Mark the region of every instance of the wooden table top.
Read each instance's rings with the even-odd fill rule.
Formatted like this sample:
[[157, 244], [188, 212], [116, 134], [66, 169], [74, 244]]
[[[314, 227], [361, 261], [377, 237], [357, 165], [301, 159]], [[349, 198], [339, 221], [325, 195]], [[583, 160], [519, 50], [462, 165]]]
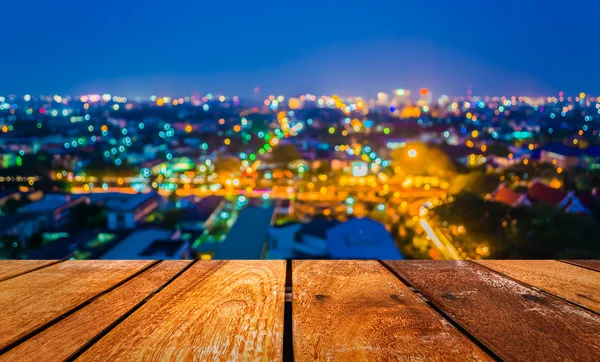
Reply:
[[0, 361], [56, 361], [71, 360], [110, 361], [382, 361], [478, 361], [600, 361], [600, 261], [353, 261], [0, 261]]

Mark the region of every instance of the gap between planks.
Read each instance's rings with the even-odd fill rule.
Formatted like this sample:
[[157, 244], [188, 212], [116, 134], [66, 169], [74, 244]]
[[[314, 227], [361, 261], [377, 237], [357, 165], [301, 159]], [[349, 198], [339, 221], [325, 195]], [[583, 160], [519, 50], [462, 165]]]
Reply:
[[[81, 347], [66, 360], [70, 362], [75, 360], [91, 347], [115, 328], [127, 318], [140, 308], [161, 291], [194, 265], [199, 260], [194, 260], [170, 278], [164, 283], [120, 317], [114, 321], [112, 323]], [[159, 264], [157, 263], [153, 265]]]
[[[4, 348], [0, 349], [0, 356], [27, 340], [49, 328], [65, 318], [84, 308], [96, 300], [128, 282], [161, 262], [159, 259], [147, 265], [131, 275], [108, 288], [60, 315], [28, 333], [7, 345]], [[51, 264], [56, 266], [57, 263]]]

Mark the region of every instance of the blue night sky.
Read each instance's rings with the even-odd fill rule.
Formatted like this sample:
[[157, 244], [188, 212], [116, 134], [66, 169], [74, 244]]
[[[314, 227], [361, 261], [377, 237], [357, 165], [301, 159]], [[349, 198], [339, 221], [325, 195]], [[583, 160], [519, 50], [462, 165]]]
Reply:
[[600, 94], [599, 50], [597, 44], [600, 33], [594, 25], [600, 12], [600, 2], [488, 0], [368, 1], [270, 1], [235, 0], [219, 1], [193, 0], [112, 0], [94, 1], [6, 0], [0, 6], [0, 32], [3, 36], [0, 55], [0, 94], [97, 93], [106, 92], [131, 96], [156, 94], [177, 96], [210, 92], [246, 96], [258, 85], [262, 95], [305, 93], [374, 96], [379, 91], [389, 92], [394, 88], [430, 88], [434, 94], [464, 95], [470, 82], [475, 95], [554, 94], [561, 90], [571, 94], [582, 92]]

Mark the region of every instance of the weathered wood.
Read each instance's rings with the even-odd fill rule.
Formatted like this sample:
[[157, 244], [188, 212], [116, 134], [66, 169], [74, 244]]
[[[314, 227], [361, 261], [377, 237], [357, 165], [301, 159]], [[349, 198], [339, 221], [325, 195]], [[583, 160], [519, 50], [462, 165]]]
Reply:
[[132, 275], [152, 262], [146, 261], [66, 261], [4, 281], [0, 285], [0, 349], [4, 348], [29, 333], [69, 311]]
[[437, 360], [489, 360], [489, 356], [432, 309], [379, 263], [375, 261], [293, 261], [293, 309], [294, 357], [296, 361], [321, 360], [325, 361], [410, 360], [422, 361]]
[[498, 260], [483, 260], [478, 263], [496, 271], [540, 289], [600, 313], [600, 273], [558, 261], [548, 260], [512, 260], [508, 261]]
[[0, 281], [1, 281], [23, 274], [51, 264], [59, 262], [55, 260], [2, 260], [0, 263]]
[[164, 261], [139, 275], [112, 291], [102, 296], [83, 308], [15, 347], [0, 357], [1, 361], [57, 361], [66, 360], [105, 329], [124, 315], [179, 272], [192, 262], [191, 261]]
[[386, 261], [390, 267], [472, 335], [503, 359], [514, 361], [546, 361], [550, 360], [581, 361], [597, 361], [600, 354], [600, 316], [547, 294], [532, 289], [472, 262], [400, 261]]
[[195, 264], [80, 356], [78, 360], [101, 361], [162, 360], [193, 361], [222, 361], [253, 360], [270, 361], [282, 359], [285, 280], [285, 261], [204, 261]]
[[587, 268], [600, 272], [600, 260], [566, 260], [563, 262], [569, 263]]

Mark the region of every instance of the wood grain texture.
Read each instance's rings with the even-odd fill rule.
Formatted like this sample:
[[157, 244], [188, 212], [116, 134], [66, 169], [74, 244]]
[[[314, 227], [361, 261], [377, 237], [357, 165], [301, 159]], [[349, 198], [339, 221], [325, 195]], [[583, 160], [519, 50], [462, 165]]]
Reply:
[[377, 261], [293, 261], [293, 308], [294, 360], [299, 361], [374, 361], [407, 360], [416, 361], [455, 360], [491, 360], [484, 352], [432, 309]]
[[472, 262], [400, 261], [385, 261], [388, 265], [466, 330], [504, 360], [517, 361], [597, 361], [600, 353], [600, 316], [573, 305], [547, 294], [532, 289]]
[[600, 260], [565, 260], [564, 262], [580, 266], [594, 270], [600, 272]]
[[600, 313], [600, 273], [569, 264], [551, 260], [512, 260], [508, 261], [498, 260], [484, 260], [476, 262], [482, 265], [547, 292], [561, 297], [575, 303]]
[[1, 361], [60, 361], [65, 360], [71, 356], [97, 335], [160, 287], [184, 268], [192, 261], [164, 261], [139, 275], [64, 319], [12, 349], [0, 357]]
[[0, 281], [17, 276], [42, 267], [58, 262], [55, 260], [2, 260], [0, 263]]
[[77, 360], [90, 361], [274, 361], [282, 359], [285, 280], [285, 261], [202, 261], [195, 264], [80, 356]]
[[22, 337], [90, 299], [140, 270], [152, 262], [146, 261], [96, 261], [66, 261], [7, 280], [0, 283], [0, 339], [0, 348], [3, 348]]

